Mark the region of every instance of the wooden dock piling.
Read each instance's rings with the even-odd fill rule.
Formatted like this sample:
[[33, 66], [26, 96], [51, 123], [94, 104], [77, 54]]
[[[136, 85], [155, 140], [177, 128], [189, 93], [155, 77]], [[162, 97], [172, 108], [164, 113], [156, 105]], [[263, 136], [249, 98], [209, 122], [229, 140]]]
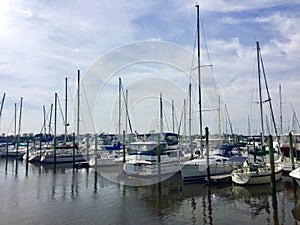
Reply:
[[289, 151], [290, 157], [290, 158], [292, 165], [292, 170], [296, 169], [295, 168], [294, 155], [293, 140], [292, 134], [293, 133], [289, 132], [289, 147], [290, 153]]
[[276, 189], [275, 171], [274, 156], [273, 142], [273, 138], [272, 135], [269, 135], [268, 140], [269, 153], [270, 161], [271, 177], [271, 185], [272, 189]]

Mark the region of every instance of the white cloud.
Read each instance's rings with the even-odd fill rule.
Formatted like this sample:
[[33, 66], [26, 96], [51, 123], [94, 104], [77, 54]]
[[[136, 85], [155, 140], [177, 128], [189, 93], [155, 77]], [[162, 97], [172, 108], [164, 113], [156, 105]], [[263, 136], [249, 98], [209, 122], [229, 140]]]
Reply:
[[[7, 93], [7, 101], [4, 108], [2, 122], [1, 131], [6, 131], [14, 103], [19, 101], [20, 96], [24, 96], [24, 119], [23, 132], [39, 132], [42, 122], [42, 104], [49, 106], [53, 101], [54, 92], [58, 92], [63, 99], [64, 93], [64, 77], [70, 77], [70, 92], [75, 92], [77, 69], [81, 69], [82, 75], [103, 54], [121, 45], [141, 40], [156, 40], [171, 41], [180, 45], [193, 46], [196, 14], [194, 1], [176, 1], [172, 2], [158, 1], [94, 1], [12, 1], [1, 0], [0, 5], [0, 49], [2, 53], [0, 57], [0, 89]], [[247, 89], [256, 70], [255, 38], [262, 40], [261, 47], [272, 93], [276, 92], [280, 82], [286, 88], [285, 96], [293, 102], [297, 102], [297, 83], [298, 79], [300, 43], [299, 18], [297, 11], [297, 4], [293, 1], [274, 0], [254, 1], [245, 3], [241, 1], [215, 1], [213, 5], [210, 0], [200, 1], [200, 11], [204, 21], [208, 39], [208, 50], [210, 54], [216, 79], [232, 114], [231, 121], [245, 133], [245, 129], [240, 125], [246, 118], [246, 111], [241, 112], [241, 108], [246, 109], [249, 96]], [[299, 104], [295, 104], [296, 111], [300, 111]], [[205, 63], [209, 61], [203, 53]], [[281, 11], [281, 5], [288, 11]], [[260, 14], [252, 12], [266, 12]], [[287, 7], [292, 4], [296, 7]]]

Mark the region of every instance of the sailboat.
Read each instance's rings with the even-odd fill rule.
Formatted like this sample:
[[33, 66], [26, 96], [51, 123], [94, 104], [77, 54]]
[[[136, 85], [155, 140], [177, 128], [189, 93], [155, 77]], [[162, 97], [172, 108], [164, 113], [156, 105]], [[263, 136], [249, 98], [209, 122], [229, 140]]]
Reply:
[[[238, 184], [243, 185], [262, 184], [271, 183], [271, 165], [264, 162], [249, 162], [248, 160], [244, 162], [244, 166], [242, 168], [234, 170], [231, 174], [232, 180], [234, 183]], [[261, 55], [260, 51], [259, 44], [260, 43], [256, 42], [257, 50], [258, 73], [259, 90], [259, 94], [260, 102], [259, 100], [260, 107], [261, 123], [262, 135], [261, 139], [262, 143], [262, 147], [264, 147], [264, 132], [263, 113], [263, 109], [262, 104], [263, 104], [261, 91], [260, 70]], [[275, 181], [277, 181], [281, 179], [282, 175], [283, 167], [281, 163], [276, 163], [274, 166], [275, 177]]]
[[[66, 79], [66, 106], [65, 111], [66, 109], [65, 116], [65, 136], [64, 143], [59, 145], [57, 144], [56, 129], [57, 106], [57, 93], [55, 93], [55, 108], [54, 112], [55, 116], [54, 127], [54, 145], [52, 149], [50, 150], [46, 150], [42, 156], [41, 157], [41, 163], [49, 164], [64, 163], [70, 163], [81, 162], [86, 161], [86, 160], [79, 146], [78, 142], [76, 143], [75, 144], [75, 139], [72, 144], [68, 144], [66, 139], [67, 137], [67, 125], [68, 127], [67, 118], [67, 77]], [[78, 92], [79, 92], [79, 88], [80, 74], [79, 69], [78, 71]], [[79, 101], [79, 93], [78, 94], [78, 103]], [[78, 123], [77, 125], [77, 129], [79, 129]], [[78, 108], [78, 115], [79, 113], [79, 106]], [[79, 134], [79, 130], [77, 134], [78, 136]], [[76, 122], [79, 123], [79, 120]]]
[[[106, 134], [102, 133], [98, 136], [100, 140], [99, 141], [99, 146], [96, 142], [93, 150], [94, 154], [90, 157], [88, 164], [92, 167], [115, 166], [119, 166], [119, 164], [123, 162], [123, 151], [121, 148], [121, 143], [120, 139], [121, 135], [121, 99], [122, 81], [120, 77], [119, 79], [119, 110], [118, 127], [119, 131], [118, 135], [110, 134]], [[125, 104], [127, 104], [126, 101]], [[97, 138], [96, 140], [97, 143]]]
[[12, 158], [22, 159], [26, 152], [26, 146], [21, 145], [20, 141], [21, 123], [22, 109], [23, 101], [23, 97], [21, 97], [20, 102], [19, 122], [18, 127], [18, 135], [16, 131], [17, 125], [17, 107], [15, 103], [15, 129], [14, 133], [15, 139], [15, 144], [13, 145], [8, 145], [8, 143], [5, 149], [5, 147], [1, 149], [0, 156], [4, 156]]
[[[240, 162], [230, 161], [228, 156], [230, 156], [226, 151], [222, 151], [222, 145], [216, 155], [214, 151], [208, 151], [206, 157], [204, 157], [202, 133], [202, 124], [201, 93], [200, 64], [200, 34], [199, 11], [199, 5], [196, 5], [197, 11], [197, 19], [198, 53], [198, 62], [197, 69], [198, 67], [199, 97], [199, 113], [200, 125], [199, 123], [200, 131], [199, 146], [201, 154], [198, 158], [193, 159], [191, 156], [191, 160], [182, 163], [181, 174], [182, 180], [185, 182], [197, 182], [202, 180], [206, 178], [208, 174], [207, 169], [209, 166], [210, 170], [210, 175], [219, 175], [230, 174], [236, 166], [240, 164]], [[191, 88], [191, 83], [189, 89], [189, 95]], [[192, 157], [195, 154], [191, 153]]]

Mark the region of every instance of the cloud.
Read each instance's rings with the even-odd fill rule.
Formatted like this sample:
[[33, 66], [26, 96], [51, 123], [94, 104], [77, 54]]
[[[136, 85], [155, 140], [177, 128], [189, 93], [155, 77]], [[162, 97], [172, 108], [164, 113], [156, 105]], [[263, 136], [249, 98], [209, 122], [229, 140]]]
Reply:
[[[13, 112], [14, 103], [19, 101], [20, 96], [24, 97], [24, 117], [23, 132], [39, 132], [42, 122], [42, 105], [50, 106], [54, 97], [54, 92], [58, 92], [62, 102], [64, 94], [64, 78], [69, 76], [70, 90], [71, 94], [76, 92], [76, 79], [77, 69], [82, 70], [82, 77], [98, 58], [116, 48], [129, 43], [146, 40], [156, 40], [169, 41], [193, 50], [195, 37], [196, 13], [194, 1], [130, 1], [122, 0], [117, 2], [107, 1], [27, 1], [19, 0], [15, 1], [1, 0], [0, 5], [0, 27], [1, 31], [0, 40], [0, 88], [8, 95], [3, 111], [1, 131], [8, 131], [10, 116]], [[298, 102], [296, 97], [299, 66], [300, 38], [299, 25], [299, 3], [292, 1], [274, 0], [253, 1], [249, 2], [220, 0], [213, 3], [207, 0], [200, 2], [200, 12], [207, 40], [207, 45], [211, 61], [207, 58], [205, 46], [202, 39], [202, 59], [205, 64], [213, 64], [213, 70], [217, 83], [223, 94], [223, 98], [232, 114], [231, 118], [233, 123], [242, 131], [246, 130], [245, 125], [239, 125], [245, 121], [247, 112], [241, 112], [241, 108], [246, 109], [249, 100], [248, 87], [251, 82], [251, 77], [255, 76], [256, 66], [255, 40], [260, 41], [266, 69], [272, 93], [276, 93], [280, 82], [285, 87], [289, 87], [284, 94], [293, 102]], [[108, 63], [112, 64], [117, 63], [117, 57]], [[73, 106], [70, 95], [70, 115]], [[296, 111], [300, 111], [299, 104], [295, 104]], [[274, 102], [278, 103], [278, 98], [274, 98]], [[98, 81], [102, 78], [99, 73]]]

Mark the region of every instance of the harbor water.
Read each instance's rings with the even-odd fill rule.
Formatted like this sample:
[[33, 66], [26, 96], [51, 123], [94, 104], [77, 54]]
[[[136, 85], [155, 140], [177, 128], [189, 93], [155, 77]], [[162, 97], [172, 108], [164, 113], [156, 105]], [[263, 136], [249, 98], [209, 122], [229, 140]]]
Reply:
[[75, 169], [59, 165], [55, 168], [51, 165], [45, 166], [37, 164], [28, 164], [24, 161], [0, 159], [0, 225], [43, 224], [51, 225], [58, 224], [183, 224], [208, 224], [213, 225], [224, 224], [300, 224], [300, 188], [290, 177], [285, 177], [277, 183], [276, 191], [272, 191], [270, 185], [246, 186], [238, 186], [230, 183], [221, 185], [193, 184], [183, 184], [179, 173], [169, 179], [157, 184], [142, 186], [129, 186], [116, 183], [105, 178], [92, 168], [85, 168]]

